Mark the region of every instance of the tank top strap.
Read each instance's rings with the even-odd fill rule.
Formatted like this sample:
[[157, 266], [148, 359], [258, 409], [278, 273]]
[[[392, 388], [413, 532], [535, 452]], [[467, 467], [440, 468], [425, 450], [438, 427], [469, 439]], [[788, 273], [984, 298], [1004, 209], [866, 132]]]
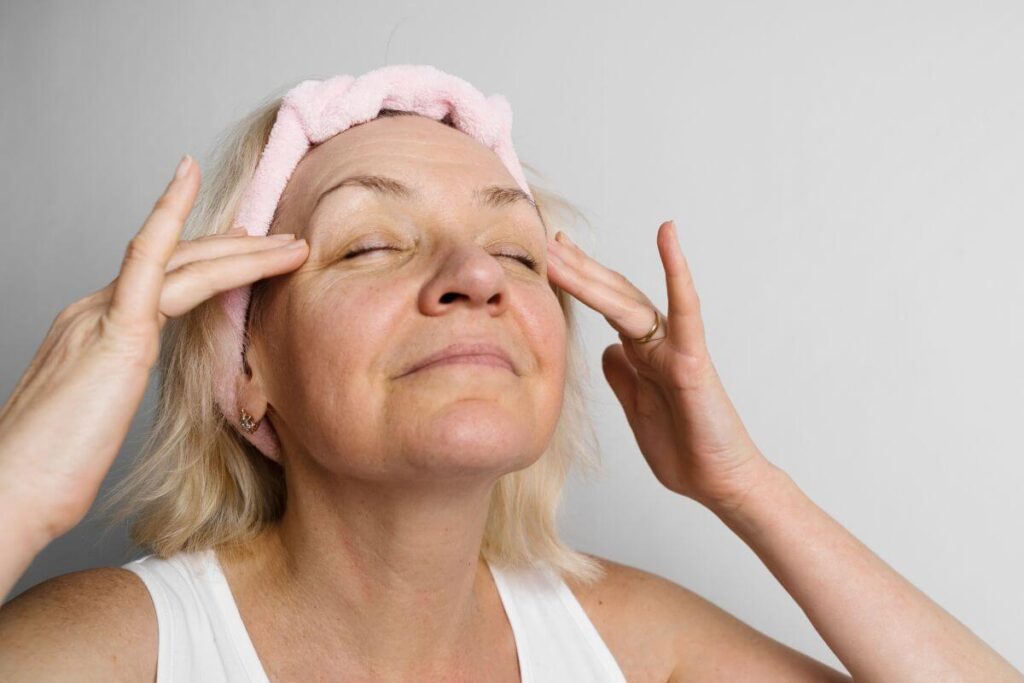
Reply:
[[156, 612], [158, 627], [157, 683], [175, 683], [200, 680], [215, 683], [269, 683], [242, 620], [213, 549], [189, 553], [178, 553], [165, 559], [149, 554], [121, 566], [138, 575], [148, 589]]
[[[188, 553], [179, 553], [165, 559], [151, 554], [121, 565], [139, 576], [148, 589], [156, 611], [158, 627], [157, 683], [175, 683], [199, 680], [214, 683], [269, 683], [213, 549]], [[627, 683], [624, 675], [609, 649], [576, 598], [557, 571], [547, 565], [524, 569], [501, 568], [488, 564], [515, 638], [522, 683], [586, 682], [591, 683]]]
[[625, 676], [611, 652], [577, 599], [559, 573], [548, 564], [525, 569], [502, 568], [488, 564], [514, 633], [518, 651], [522, 683], [539, 683], [577, 681], [592, 683], [626, 683]]

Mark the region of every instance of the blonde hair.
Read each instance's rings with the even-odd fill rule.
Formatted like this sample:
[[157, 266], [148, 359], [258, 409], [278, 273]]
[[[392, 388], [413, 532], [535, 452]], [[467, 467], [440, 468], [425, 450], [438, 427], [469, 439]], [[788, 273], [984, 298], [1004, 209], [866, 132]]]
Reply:
[[[99, 509], [114, 524], [134, 516], [129, 532], [134, 543], [161, 557], [249, 541], [283, 514], [286, 491], [283, 468], [244, 439], [221, 413], [212, 395], [214, 346], [227, 320], [212, 297], [186, 314], [168, 321], [163, 329], [158, 363], [159, 391], [153, 424], [127, 475], [117, 483]], [[571, 296], [553, 285], [567, 324], [567, 366], [562, 411], [548, 447], [535, 464], [499, 477], [492, 492], [481, 549], [482, 557], [495, 566], [528, 567], [544, 563], [587, 584], [604, 573], [598, 561], [563, 544], [557, 526], [564, 485], [572, 470], [589, 476], [601, 472], [599, 448], [585, 402], [585, 388], [589, 380]], [[229, 128], [216, 145], [195, 205], [185, 224], [182, 239], [191, 239], [227, 231], [273, 127], [282, 96], [275, 96]], [[530, 183], [530, 188], [549, 234], [568, 228], [568, 217], [586, 217], [561, 196]], [[259, 318], [262, 281], [254, 284], [251, 300], [252, 317]], [[536, 170], [524, 163], [522, 167], [537, 176]], [[381, 112], [384, 116], [408, 112]]]

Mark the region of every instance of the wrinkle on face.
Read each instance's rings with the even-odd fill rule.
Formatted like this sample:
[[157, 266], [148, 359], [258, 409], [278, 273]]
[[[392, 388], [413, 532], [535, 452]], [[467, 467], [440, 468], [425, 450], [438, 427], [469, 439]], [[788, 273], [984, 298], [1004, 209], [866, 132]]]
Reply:
[[[310, 242], [309, 259], [297, 269], [276, 280], [277, 296], [267, 296], [266, 334], [275, 340], [274, 363], [265, 363], [268, 393], [280, 420], [307, 452], [323, 454], [325, 467], [344, 466], [354, 475], [364, 466], [403, 468], [421, 469], [426, 454], [413, 454], [416, 441], [438, 433], [440, 423], [430, 424], [429, 415], [474, 415], [479, 434], [457, 421], [447, 427], [459, 424], [467, 443], [497, 439], [520, 451], [511, 461], [538, 457], [554, 428], [561, 405], [565, 368], [565, 318], [546, 271], [546, 229], [534, 205], [514, 201], [499, 207], [481, 206], [475, 193], [482, 187], [516, 185], [496, 154], [466, 134], [424, 117], [402, 116], [368, 122], [351, 128], [310, 150], [289, 179], [272, 232], [293, 232]], [[411, 361], [465, 335], [491, 339], [505, 347], [524, 371], [517, 385], [503, 389], [466, 383], [455, 368], [399, 386], [391, 381]], [[417, 200], [378, 193], [364, 187], [344, 187], [317, 200], [340, 180], [358, 174], [388, 176], [415, 189]], [[430, 456], [435, 465], [453, 457], [439, 451]], [[532, 270], [520, 257], [533, 258], [537, 270]], [[351, 455], [340, 460], [338, 449]]]

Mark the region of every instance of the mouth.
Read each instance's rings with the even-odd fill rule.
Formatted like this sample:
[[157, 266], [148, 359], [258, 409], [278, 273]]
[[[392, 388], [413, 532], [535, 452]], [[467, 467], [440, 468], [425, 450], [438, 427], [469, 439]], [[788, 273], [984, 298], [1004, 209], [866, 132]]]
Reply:
[[421, 359], [398, 377], [402, 377], [422, 370], [463, 365], [474, 365], [506, 370], [514, 374], [518, 374], [510, 356], [501, 346], [488, 342], [463, 342], [450, 345]]
[[506, 370], [512, 372], [514, 371], [510, 363], [502, 357], [491, 354], [466, 354], [450, 356], [429, 363], [418, 368], [411, 372], [419, 372], [444, 366], [463, 365], [473, 365], [496, 368]]

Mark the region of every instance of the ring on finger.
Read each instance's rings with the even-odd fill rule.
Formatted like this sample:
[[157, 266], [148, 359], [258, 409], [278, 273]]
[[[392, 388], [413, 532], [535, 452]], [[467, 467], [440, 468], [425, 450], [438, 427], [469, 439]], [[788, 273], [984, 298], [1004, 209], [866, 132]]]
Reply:
[[659, 311], [655, 308], [655, 321], [650, 331], [641, 337], [630, 339], [635, 343], [639, 344], [646, 343], [653, 340], [653, 335], [656, 333], [660, 326], [662, 317]]

